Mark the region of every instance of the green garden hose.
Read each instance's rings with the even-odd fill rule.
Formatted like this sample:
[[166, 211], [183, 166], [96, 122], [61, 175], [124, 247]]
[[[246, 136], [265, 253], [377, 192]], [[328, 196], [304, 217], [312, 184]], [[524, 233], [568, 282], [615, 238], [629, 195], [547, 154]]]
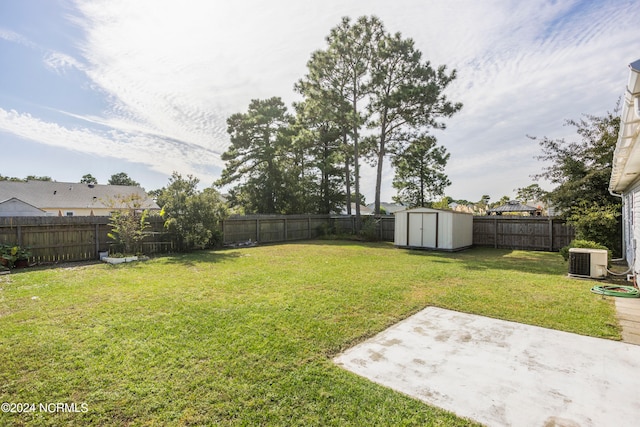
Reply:
[[591, 288], [591, 292], [602, 295], [619, 297], [636, 298], [640, 298], [640, 291], [635, 286], [630, 286], [606, 285], [604, 286], [595, 286]]

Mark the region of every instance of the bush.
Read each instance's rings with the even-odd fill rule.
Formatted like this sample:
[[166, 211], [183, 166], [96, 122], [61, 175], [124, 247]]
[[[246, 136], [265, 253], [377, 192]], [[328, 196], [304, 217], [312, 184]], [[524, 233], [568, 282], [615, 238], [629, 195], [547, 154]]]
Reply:
[[127, 196], [117, 196], [115, 199], [107, 201], [112, 210], [109, 223], [111, 230], [108, 235], [118, 246], [118, 248], [128, 254], [133, 254], [146, 235], [146, 230], [149, 226], [147, 219], [150, 212], [142, 209], [142, 200], [140, 196], [136, 194], [132, 194]]
[[380, 240], [378, 228], [377, 226], [379, 221], [374, 218], [365, 218], [360, 231], [360, 235], [364, 241], [375, 242]]
[[316, 227], [316, 231], [317, 231], [319, 237], [323, 237], [334, 236], [336, 233], [335, 227], [333, 227], [330, 223], [326, 222], [328, 223], [323, 223]]
[[197, 189], [198, 179], [188, 174], [186, 179], [176, 172], [171, 176], [169, 186], [161, 191], [156, 202], [162, 207], [161, 215], [165, 220], [165, 228], [175, 236], [180, 251], [190, 251], [196, 249], [212, 248], [222, 243], [222, 233], [221, 226], [222, 220], [228, 216], [227, 206], [223, 202], [219, 193], [214, 188], [206, 188], [200, 193]]
[[622, 245], [621, 238], [620, 205], [618, 204], [604, 205], [600, 205], [593, 203], [587, 203], [583, 201], [572, 208], [571, 213], [568, 217], [568, 222], [574, 226], [576, 230], [576, 241], [584, 241], [597, 242], [613, 251], [618, 255], [621, 255]]
[[580, 240], [576, 239], [576, 240], [571, 241], [569, 245], [564, 247], [559, 250], [559, 254], [560, 253], [566, 262], [569, 258], [569, 249], [574, 248], [601, 249], [608, 251], [608, 260], [612, 259], [612, 255], [611, 251], [605, 246], [596, 242], [588, 240]]
[[[1, 270], [13, 268], [15, 265], [16, 261], [23, 260], [27, 260], [31, 257], [31, 253], [28, 248], [23, 248], [17, 245], [0, 244], [0, 271]], [[3, 266], [7, 268], [2, 269]]]

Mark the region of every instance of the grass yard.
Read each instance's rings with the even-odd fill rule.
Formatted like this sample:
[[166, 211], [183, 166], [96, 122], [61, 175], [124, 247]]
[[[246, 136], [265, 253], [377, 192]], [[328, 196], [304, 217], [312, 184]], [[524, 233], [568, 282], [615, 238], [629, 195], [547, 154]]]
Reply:
[[[387, 243], [374, 244], [328, 241], [316, 241], [294, 244], [195, 253], [114, 266], [100, 264], [20, 271], [0, 277], [0, 402], [35, 403], [35, 411], [24, 413], [0, 413], [0, 425], [354, 425], [404, 425], [465, 426], [473, 423], [367, 381], [333, 365], [331, 358], [341, 351], [430, 305], [598, 337], [620, 339], [612, 301], [589, 292], [592, 282], [566, 278], [567, 265], [557, 253], [477, 249], [451, 254], [400, 250]], [[80, 412], [44, 412], [37, 404], [61, 403]]]

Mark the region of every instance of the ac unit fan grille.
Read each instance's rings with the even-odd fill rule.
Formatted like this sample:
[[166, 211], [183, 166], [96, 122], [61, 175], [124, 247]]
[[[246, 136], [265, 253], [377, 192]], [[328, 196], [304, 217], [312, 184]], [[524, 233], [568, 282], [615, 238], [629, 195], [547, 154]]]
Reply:
[[569, 263], [569, 274], [573, 275], [586, 276], [590, 276], [590, 253], [570, 252]]

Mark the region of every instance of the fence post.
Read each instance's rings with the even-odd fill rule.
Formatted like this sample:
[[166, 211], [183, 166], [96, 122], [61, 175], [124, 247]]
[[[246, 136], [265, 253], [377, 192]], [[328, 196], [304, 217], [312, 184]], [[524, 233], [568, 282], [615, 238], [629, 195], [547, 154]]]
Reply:
[[287, 217], [285, 217], [284, 220], [284, 239], [283, 239], [286, 243], [288, 240], [288, 226]]
[[497, 249], [498, 247], [498, 221], [497, 214], [494, 220], [494, 248]]
[[99, 227], [97, 222], [95, 222], [94, 225], [94, 235], [95, 245], [96, 255], [99, 255], [100, 248], [99, 245]]
[[260, 242], [260, 222], [259, 218], [256, 218], [256, 242]]
[[553, 222], [552, 218], [549, 218], [549, 235], [550, 241], [549, 250], [552, 251], [554, 250], [553, 239]]
[[17, 231], [17, 245], [19, 246], [23, 246], [22, 243], [22, 228], [20, 224], [19, 225], [18, 223], [16, 233]]

